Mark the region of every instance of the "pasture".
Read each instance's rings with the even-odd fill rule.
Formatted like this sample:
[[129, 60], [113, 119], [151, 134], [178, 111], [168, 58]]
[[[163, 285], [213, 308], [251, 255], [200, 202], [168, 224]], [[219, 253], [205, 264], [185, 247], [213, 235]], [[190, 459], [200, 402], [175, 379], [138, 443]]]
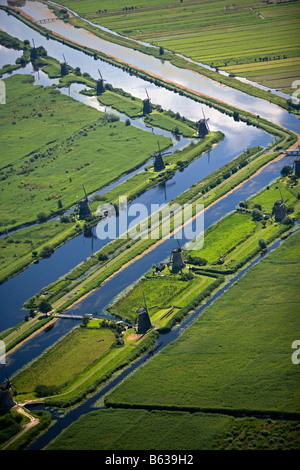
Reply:
[[144, 294], [152, 325], [157, 328], [164, 327], [174, 314], [213, 282], [214, 278], [188, 274], [188, 269], [184, 268], [182, 273], [173, 273], [169, 267], [166, 266], [161, 272], [156, 272], [155, 267], [149, 272], [134, 286], [129, 290], [119, 296], [109, 308], [110, 313], [131, 321], [136, 321], [138, 308], [144, 306]]
[[48, 351], [41, 356], [32, 364], [13, 379], [12, 384], [17, 393], [23, 397], [32, 396], [36, 396], [36, 387], [40, 385], [48, 387], [54, 387], [56, 393], [75, 379], [86, 369], [92, 365], [95, 361], [99, 362], [104, 356], [108, 354], [110, 348], [116, 339], [113, 331], [109, 329], [89, 328], [80, 328], [76, 327], [66, 337], [61, 340]]
[[190, 413], [182, 412], [111, 409], [105, 410], [95, 410], [81, 417], [66, 429], [47, 446], [46, 450], [165, 450], [243, 450], [299, 450], [299, 426], [296, 422], [264, 420], [249, 418], [236, 418], [219, 414]]
[[97, 384], [101, 383], [108, 379], [113, 373], [127, 365], [142, 353], [153, 346], [156, 337], [154, 332], [142, 337], [134, 334], [134, 330], [117, 324], [116, 322], [96, 319], [90, 319], [86, 326], [81, 325], [74, 328], [65, 336], [47, 350], [32, 363], [15, 375], [12, 380], [12, 385], [18, 400], [50, 397], [51, 400], [59, 399], [61, 405], [65, 399], [69, 405], [70, 401], [76, 402], [87, 389], [91, 390], [96, 388]]

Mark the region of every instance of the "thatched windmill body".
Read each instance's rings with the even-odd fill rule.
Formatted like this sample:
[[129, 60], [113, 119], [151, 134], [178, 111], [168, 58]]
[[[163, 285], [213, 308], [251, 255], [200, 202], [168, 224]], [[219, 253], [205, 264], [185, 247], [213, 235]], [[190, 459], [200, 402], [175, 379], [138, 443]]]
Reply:
[[37, 58], [37, 51], [35, 46], [34, 39], [32, 39], [33, 43], [33, 48], [31, 48], [30, 53], [30, 55], [31, 61], [35, 61]]
[[151, 105], [151, 101], [147, 91], [147, 89], [145, 89], [146, 91], [147, 98], [143, 100], [143, 115], [146, 115], [151, 113], [152, 109]]
[[274, 216], [275, 220], [276, 221], [280, 221], [287, 215], [287, 211], [285, 205], [285, 204], [288, 200], [288, 198], [284, 201], [280, 190], [281, 199], [275, 202], [273, 206], [272, 212], [272, 216]]
[[166, 152], [162, 153], [160, 149], [159, 142], [160, 141], [157, 141], [158, 147], [158, 152], [154, 153], [152, 156], [154, 159], [154, 170], [157, 172], [162, 171], [165, 167], [165, 165], [163, 161], [163, 156], [169, 154], [173, 152]]
[[3, 363], [3, 367], [5, 372], [6, 380], [2, 383], [0, 385], [0, 411], [7, 411], [15, 405], [12, 395], [11, 385], [6, 371], [5, 365]]
[[65, 76], [69, 74], [69, 68], [65, 57], [63, 53], [63, 56], [64, 62], [63, 62], [59, 65], [61, 65], [61, 77]]
[[287, 214], [286, 208], [285, 206], [285, 202], [287, 202], [287, 198], [285, 201], [281, 200], [276, 201], [274, 204], [272, 211], [272, 215], [274, 216], [276, 222], [277, 221], [281, 221]]
[[208, 124], [209, 118], [206, 118], [204, 112], [202, 108], [203, 118], [198, 121], [197, 126], [198, 137], [203, 137], [209, 133], [210, 131]]
[[172, 249], [170, 255], [170, 263], [172, 271], [182, 270], [184, 268], [185, 264], [184, 260], [183, 259], [183, 250], [180, 245], [178, 240], [177, 239], [178, 247]]
[[100, 77], [101, 78], [97, 80], [96, 93], [98, 95], [99, 95], [105, 92], [105, 87], [104, 82], [107, 80], [103, 79], [103, 78], [101, 73], [99, 69], [98, 70]]
[[138, 316], [138, 334], [145, 334], [148, 330], [153, 328], [151, 322], [150, 317], [148, 311], [152, 308], [156, 308], [151, 306], [148, 310], [144, 293], [143, 292], [144, 306], [139, 308], [136, 312]]
[[85, 219], [91, 216], [91, 210], [89, 206], [87, 194], [86, 194], [84, 186], [83, 185], [84, 194], [85, 192], [85, 197], [78, 202], [79, 210], [79, 219]]

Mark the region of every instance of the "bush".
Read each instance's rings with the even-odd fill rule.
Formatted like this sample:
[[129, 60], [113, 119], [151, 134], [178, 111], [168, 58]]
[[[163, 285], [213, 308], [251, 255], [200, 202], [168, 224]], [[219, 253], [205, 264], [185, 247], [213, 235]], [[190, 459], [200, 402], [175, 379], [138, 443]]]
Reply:
[[187, 256], [187, 261], [191, 263], [192, 264], [199, 266], [205, 266], [207, 264], [207, 260], [205, 258], [199, 257], [193, 257], [190, 255]]
[[294, 220], [289, 216], [285, 216], [282, 221], [283, 224], [286, 225], [292, 225], [294, 224]]
[[43, 313], [47, 313], [51, 311], [52, 309], [52, 307], [50, 303], [45, 299], [44, 299], [40, 302], [39, 307], [39, 311]]
[[99, 253], [98, 258], [99, 261], [104, 261], [108, 259], [108, 256], [102, 253]]
[[58, 391], [58, 387], [53, 385], [52, 386], [48, 385], [44, 385], [40, 384], [42, 385], [37, 385], [34, 390], [37, 396], [37, 397], [41, 397], [50, 396], [56, 394]]
[[40, 255], [43, 259], [44, 258], [50, 257], [54, 250], [51, 246], [47, 245], [43, 247], [40, 253]]
[[258, 221], [262, 219], [263, 218], [263, 214], [262, 213], [258, 208], [254, 208], [252, 212], [252, 217], [254, 221]]
[[267, 248], [267, 244], [265, 240], [263, 239], [259, 239], [258, 243], [259, 243], [260, 248], [263, 249]]
[[38, 222], [45, 222], [47, 220], [47, 216], [45, 212], [41, 212], [37, 214], [37, 218]]
[[280, 172], [283, 177], [285, 177], [291, 173], [292, 173], [292, 167], [288, 165], [284, 166], [281, 170], [281, 172]]

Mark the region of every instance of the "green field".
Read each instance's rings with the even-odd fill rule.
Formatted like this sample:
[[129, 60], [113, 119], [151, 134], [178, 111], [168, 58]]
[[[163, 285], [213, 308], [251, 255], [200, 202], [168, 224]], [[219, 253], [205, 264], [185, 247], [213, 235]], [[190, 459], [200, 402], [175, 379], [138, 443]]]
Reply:
[[65, 400], [69, 405], [78, 401], [84, 396], [87, 390], [92, 391], [98, 384], [106, 380], [117, 370], [121, 369], [140, 354], [153, 346], [156, 337], [154, 332], [142, 337], [135, 335], [135, 331], [120, 325], [112, 321], [108, 322], [95, 319], [90, 319], [87, 326], [77, 326], [50, 348], [37, 359], [15, 375], [12, 379], [13, 390], [17, 401], [42, 398], [48, 400], [54, 400], [59, 399], [61, 406]]
[[126, 1], [102, 1], [100, 7], [96, 0], [82, 2], [75, 0], [63, 0], [61, 3], [78, 12], [82, 17], [115, 31], [124, 36], [154, 44], [211, 66], [224, 68], [228, 71], [271, 87], [291, 92], [292, 82], [299, 77], [299, 29], [300, 5], [299, 1], [266, 2], [262, 0], [254, 3], [247, 0], [240, 0], [230, 5], [225, 0], [205, 1], [185, 0], [181, 2], [149, 0], [136, 1], [133, 7], [126, 5]]
[[[37, 214], [42, 212], [48, 216], [59, 211], [58, 202], [61, 201], [61, 208], [68, 207], [84, 196], [82, 184], [88, 193], [95, 191], [149, 159], [150, 155], [157, 150], [157, 139], [162, 149], [170, 146], [171, 140], [163, 136], [156, 136], [115, 120], [111, 116], [100, 112], [59, 93], [54, 87], [32, 86], [33, 77], [18, 75], [5, 79], [7, 94], [7, 103], [0, 111], [0, 119], [2, 130], [0, 141], [2, 147], [0, 176], [2, 181], [2, 191], [0, 211], [0, 227], [11, 228], [37, 219]], [[17, 138], [18, 152], [15, 151]]]
[[109, 309], [111, 313], [120, 317], [131, 321], [135, 321], [137, 317], [136, 312], [138, 308], [144, 305], [143, 293], [146, 299], [147, 307], [150, 308], [149, 313], [152, 325], [158, 328], [164, 326], [180, 308], [186, 305], [193, 298], [207, 287], [215, 279], [210, 277], [192, 275], [188, 278], [188, 270], [184, 267], [183, 274], [177, 273], [172, 273], [167, 265], [164, 270], [154, 275], [155, 269], [146, 274], [132, 289], [120, 296]]
[[46, 450], [172, 450], [285, 450], [299, 450], [299, 425], [293, 422], [238, 418], [216, 414], [210, 414], [160, 411], [130, 410], [109, 410], [94, 411], [81, 417], [66, 429], [46, 447]]
[[297, 337], [299, 326], [298, 306], [299, 302], [298, 277], [300, 273], [300, 252], [299, 247], [300, 231], [286, 239], [278, 249], [271, 253], [239, 280], [217, 300], [176, 340], [114, 390], [107, 398], [107, 404], [117, 406], [162, 407], [176, 409], [192, 408], [196, 410], [245, 410], [249, 412], [299, 412], [299, 369], [291, 360], [293, 342]]

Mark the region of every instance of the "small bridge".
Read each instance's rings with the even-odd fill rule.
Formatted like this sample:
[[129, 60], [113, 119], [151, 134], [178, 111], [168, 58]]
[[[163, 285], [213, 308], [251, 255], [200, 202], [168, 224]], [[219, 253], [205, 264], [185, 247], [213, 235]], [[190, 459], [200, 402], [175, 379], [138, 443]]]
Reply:
[[[72, 319], [77, 320], [81, 320], [87, 315], [74, 315], [60, 314], [56, 314], [55, 317], [57, 318]], [[89, 314], [88, 316], [91, 318], [92, 318]]]
[[60, 18], [46, 18], [44, 19], [36, 20], [36, 23], [39, 24], [43, 24], [53, 22], [59, 19]]

